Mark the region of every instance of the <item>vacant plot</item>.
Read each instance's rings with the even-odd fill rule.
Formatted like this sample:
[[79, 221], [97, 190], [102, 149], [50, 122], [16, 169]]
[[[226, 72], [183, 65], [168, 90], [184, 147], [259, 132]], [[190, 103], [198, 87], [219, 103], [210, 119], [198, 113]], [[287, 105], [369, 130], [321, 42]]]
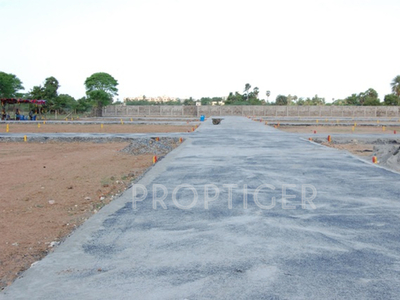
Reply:
[[[150, 133], [187, 132], [192, 130], [193, 126], [189, 125], [185, 125], [179, 126], [180, 125], [157, 124], [131, 124], [127, 123], [121, 124], [75, 124], [71, 123], [67, 124], [39, 123], [32, 123], [27, 121], [27, 123], [13, 123], [9, 124], [9, 133], [63, 133], [67, 132], [74, 133]], [[0, 132], [5, 133], [6, 131], [6, 124], [0, 124]]]
[[[278, 129], [288, 132], [303, 134], [308, 132], [310, 138], [317, 142], [329, 147], [335, 148], [341, 150], [345, 150], [368, 160], [375, 156], [377, 157], [378, 164], [385, 167], [400, 172], [400, 134], [398, 134], [400, 127], [394, 126], [387, 127], [381, 126], [294, 126], [283, 126]], [[314, 136], [314, 132], [320, 134], [335, 135], [329, 143], [326, 138], [321, 139], [320, 135]], [[358, 134], [355, 138], [351, 138], [351, 134]]]
[[152, 165], [152, 154], [140, 155], [134, 155], [118, 152], [130, 143], [126, 143], [28, 143], [2, 143], [0, 153], [1, 176], [0, 227], [0, 288], [10, 284], [17, 274], [26, 269], [35, 261], [43, 257], [51, 248], [55, 244], [67, 235], [100, 208], [112, 200], [113, 195], [121, 193], [130, 184], [131, 180], [139, 176]]
[[319, 133], [334, 134], [349, 134], [354, 133], [361, 134], [365, 134], [394, 133], [394, 131], [400, 134], [400, 126], [384, 126], [380, 125], [372, 126], [342, 126], [338, 125], [338, 126], [319, 125], [315, 124], [316, 125], [304, 126], [279, 126], [279, 129], [286, 132], [297, 133], [307, 133], [314, 134], [314, 131], [319, 134]]
[[[153, 154], [142, 151], [135, 155], [119, 152], [131, 142], [102, 142], [63, 143], [55, 141], [44, 143], [1, 143], [0, 154], [1, 175], [0, 216], [0, 229], [2, 233], [0, 237], [0, 289], [11, 283], [21, 271], [25, 270], [34, 262], [40, 259], [56, 244], [94, 213], [127, 188], [133, 180], [139, 176], [153, 164]], [[28, 122], [23, 124], [9, 123], [9, 133], [60, 133], [64, 132], [81, 133], [159, 133], [192, 131], [193, 126], [186, 124], [182, 126], [163, 124], [102, 124], [72, 124], [32, 123]], [[0, 132], [6, 132], [6, 124], [1, 124]]]

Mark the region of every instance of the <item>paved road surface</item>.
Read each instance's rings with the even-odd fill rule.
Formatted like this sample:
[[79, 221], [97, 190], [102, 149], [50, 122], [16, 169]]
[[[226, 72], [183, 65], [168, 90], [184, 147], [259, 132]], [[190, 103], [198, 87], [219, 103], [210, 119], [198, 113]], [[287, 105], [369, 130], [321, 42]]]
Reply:
[[[131, 188], [120, 198], [104, 208], [81, 227], [53, 252], [26, 272], [0, 295], [0, 299], [398, 299], [400, 295], [400, 175], [360, 160], [350, 154], [308, 142], [294, 134], [285, 133], [241, 117], [226, 117], [220, 125], [214, 126], [209, 119], [186, 141], [148, 172], [135, 188], [136, 195]], [[148, 193], [144, 198], [144, 187]]]

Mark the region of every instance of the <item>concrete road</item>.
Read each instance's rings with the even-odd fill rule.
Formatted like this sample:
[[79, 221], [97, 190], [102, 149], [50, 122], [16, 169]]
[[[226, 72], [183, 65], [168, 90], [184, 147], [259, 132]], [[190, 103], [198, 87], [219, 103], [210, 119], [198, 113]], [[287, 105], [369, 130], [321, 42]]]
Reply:
[[0, 299], [398, 299], [400, 295], [400, 174], [373, 165], [344, 152], [321, 146], [300, 138], [296, 134], [285, 133], [242, 117], [226, 117], [219, 126], [212, 125], [210, 118], [179, 147], [152, 168], [140, 182], [90, 219], [52, 253], [29, 269], [0, 295]]

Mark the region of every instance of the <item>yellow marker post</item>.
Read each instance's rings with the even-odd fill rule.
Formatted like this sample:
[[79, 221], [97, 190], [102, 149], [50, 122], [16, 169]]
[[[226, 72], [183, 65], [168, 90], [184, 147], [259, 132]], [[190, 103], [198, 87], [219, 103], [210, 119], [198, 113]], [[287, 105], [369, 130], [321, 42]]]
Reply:
[[339, 123], [339, 120], [336, 120], [336, 123]]
[[354, 133], [355, 128], [356, 127], [352, 126], [352, 130]]
[[123, 120], [122, 119], [120, 120], [122, 125], [123, 125]]
[[319, 123], [319, 120], [317, 118], [316, 123]]
[[382, 126], [382, 131], [385, 131], [386, 129], [386, 127], [384, 126]]
[[6, 124], [6, 131], [8, 134], [9, 130], [9, 124]]
[[43, 121], [43, 125], [47, 124], [46, 123], [46, 121]]
[[131, 123], [133, 120], [131, 117], [130, 119]]
[[68, 121], [68, 118], [65, 118], [65, 121]]
[[27, 142], [27, 137], [28, 136], [24, 135], [24, 142]]
[[103, 124], [101, 124], [101, 129], [103, 129]]
[[38, 128], [40, 128], [40, 123], [38, 123]]
[[354, 124], [354, 127], [358, 126], [357, 125], [356, 121]]
[[377, 123], [379, 123], [379, 120], [377, 120]]

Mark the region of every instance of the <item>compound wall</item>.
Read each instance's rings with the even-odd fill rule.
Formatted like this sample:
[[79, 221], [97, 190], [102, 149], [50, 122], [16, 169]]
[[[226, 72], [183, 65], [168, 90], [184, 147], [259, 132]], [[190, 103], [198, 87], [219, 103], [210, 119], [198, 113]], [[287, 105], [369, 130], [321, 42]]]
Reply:
[[158, 116], [167, 117], [199, 117], [200, 115], [211, 116], [254, 116], [277, 117], [363, 117], [367, 118], [382, 117], [400, 117], [400, 107], [396, 106], [384, 106], [380, 107], [372, 106], [179, 106], [171, 105], [137, 106], [111, 105], [103, 108], [103, 117], [110, 117]]

